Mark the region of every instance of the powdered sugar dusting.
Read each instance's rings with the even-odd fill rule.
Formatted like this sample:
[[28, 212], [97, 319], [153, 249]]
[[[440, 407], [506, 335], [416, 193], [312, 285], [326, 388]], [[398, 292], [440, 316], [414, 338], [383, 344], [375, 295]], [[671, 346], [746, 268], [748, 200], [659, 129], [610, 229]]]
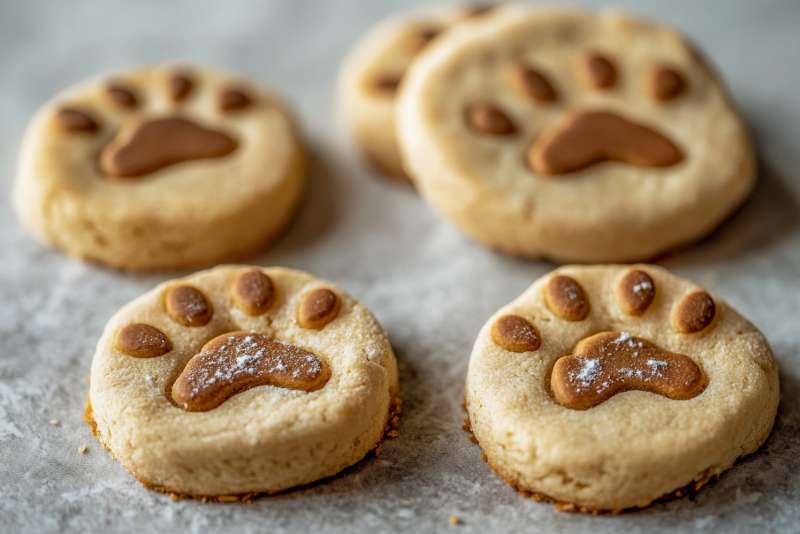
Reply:
[[667, 367], [668, 367], [669, 363], [668, 361], [653, 358], [649, 358], [645, 363], [653, 374], [657, 374], [660, 376], [661, 371]]
[[664, 376], [664, 372], [669, 365], [669, 361], [650, 358], [644, 362], [645, 366], [641, 368], [622, 367], [617, 370], [618, 375], [629, 378], [636, 378], [640, 380], [647, 381], [656, 378], [661, 378]]
[[[656, 357], [658, 352], [647, 346], [644, 341], [624, 331], [594, 348], [593, 354], [584, 355], [579, 358], [579, 366], [568, 372], [567, 377], [573, 388], [578, 392], [585, 391], [591, 389], [598, 393], [602, 393], [614, 383], [631, 379], [635, 379], [645, 382], [665, 377], [670, 364], [668, 360]], [[619, 362], [618, 357], [628, 361], [626, 365], [620, 366], [612, 361]]]
[[619, 336], [614, 340], [614, 343], [619, 344], [623, 344], [627, 342], [632, 340], [632, 335], [624, 331], [620, 332]]
[[192, 386], [191, 394], [195, 396], [208, 389], [219, 385], [240, 382], [247, 382], [271, 376], [289, 378], [299, 380], [316, 377], [322, 370], [321, 362], [312, 354], [298, 347], [277, 342], [257, 333], [243, 336], [230, 336], [222, 343], [202, 352], [196, 358], [201, 358], [201, 363], [188, 371], [186, 378]]
[[653, 289], [653, 284], [648, 280], [643, 280], [638, 282], [631, 287], [632, 291], [636, 294], [639, 295], [643, 293], [648, 292]]
[[572, 286], [566, 286], [564, 289], [564, 294], [568, 300], [573, 301], [579, 300], [581, 296], [576, 288]]
[[[614, 351], [619, 350], [619, 346], [629, 347], [633, 356], [636, 357], [640, 356], [640, 352], [645, 348], [643, 343], [640, 339], [636, 338], [627, 332], [623, 331], [611, 342], [618, 346]], [[606, 346], [601, 349], [604, 354], [609, 352]]]
[[205, 301], [201, 298], [187, 298], [181, 302], [183, 308], [182, 311], [187, 315], [191, 316], [196, 315], [200, 315], [206, 313], [207, 309], [207, 305]]
[[571, 371], [568, 375], [570, 380], [576, 387], [579, 391], [593, 386], [594, 383], [602, 371], [602, 366], [599, 358], [585, 358], [581, 360], [581, 365], [578, 370]]

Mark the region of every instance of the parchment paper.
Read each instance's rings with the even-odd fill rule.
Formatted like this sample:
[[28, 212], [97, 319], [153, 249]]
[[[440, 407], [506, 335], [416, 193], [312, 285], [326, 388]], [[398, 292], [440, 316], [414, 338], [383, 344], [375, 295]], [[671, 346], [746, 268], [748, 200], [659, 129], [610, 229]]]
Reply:
[[[723, 73], [754, 132], [762, 161], [760, 182], [752, 199], [710, 239], [658, 262], [723, 296], [765, 331], [782, 369], [782, 404], [773, 435], [761, 451], [747, 458], [692, 499], [683, 499], [614, 518], [557, 513], [551, 506], [522, 499], [490, 472], [461, 428], [463, 383], [468, 356], [478, 329], [493, 312], [554, 266], [546, 263], [509, 258], [479, 247], [438, 217], [411, 189], [378, 179], [359, 162], [334, 118], [334, 81], [343, 56], [358, 36], [386, 13], [411, 7], [412, 1], [150, 1], [124, 2], [72, 0], [60, 2], [3, 2], [0, 6], [0, 164], [4, 194], [0, 213], [0, 532], [204, 532], [234, 529], [238, 532], [380, 532], [390, 530], [484, 532], [494, 531], [627, 532], [710, 530], [725, 532], [800, 532], [800, 321], [798, 317], [800, 270], [800, 68], [800, 3], [789, 1], [621, 2], [637, 12], [677, 24], [705, 49]], [[304, 268], [341, 285], [369, 306], [388, 330], [399, 359], [405, 408], [398, 439], [387, 442], [379, 459], [370, 458], [329, 481], [244, 506], [178, 502], [140, 487], [92, 438], [81, 418], [93, 348], [108, 317], [127, 301], [177, 273], [143, 276], [126, 275], [78, 262], [36, 244], [17, 226], [9, 202], [18, 144], [26, 122], [38, 106], [62, 87], [108, 69], [163, 60], [195, 61], [237, 70], [273, 86], [294, 103], [315, 153], [310, 194], [294, 226], [274, 247], [251, 262]], [[454, 528], [447, 521], [455, 513], [464, 523]]]

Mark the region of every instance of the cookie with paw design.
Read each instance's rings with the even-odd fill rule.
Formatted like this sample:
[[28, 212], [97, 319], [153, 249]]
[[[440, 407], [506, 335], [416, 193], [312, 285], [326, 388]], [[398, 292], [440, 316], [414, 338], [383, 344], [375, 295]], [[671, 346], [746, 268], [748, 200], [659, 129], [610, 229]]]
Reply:
[[280, 268], [225, 266], [164, 283], [125, 306], [109, 321], [99, 342], [92, 363], [88, 417], [99, 440], [132, 475], [152, 489], [196, 497], [230, 500], [256, 493], [272, 493], [330, 476], [359, 461], [379, 444], [399, 408], [397, 372], [394, 354], [384, 331], [369, 310], [341, 290], [306, 273]]
[[555, 501], [561, 509], [575, 511], [615, 511], [646, 506], [662, 496], [680, 496], [687, 485], [696, 489], [733, 465], [737, 458], [756, 451], [771, 432], [779, 400], [778, 368], [763, 334], [725, 302], [692, 283], [653, 265], [564, 267], [539, 279], [522, 295], [496, 313], [481, 330], [471, 354], [466, 386], [466, 402], [471, 429], [492, 468], [521, 493]]
[[298, 133], [287, 110], [276, 97], [254, 83], [206, 68], [186, 66], [160, 66], [134, 69], [104, 76], [59, 94], [36, 114], [24, 138], [15, 189], [15, 202], [20, 221], [41, 240], [76, 256], [126, 270], [149, 270], [182, 268], [207, 264], [256, 251], [288, 225], [304, 190], [305, 161]]
[[755, 157], [749, 137], [720, 80], [686, 40], [671, 28], [616, 12], [514, 7], [505, 8], [483, 24], [452, 28], [433, 49], [413, 63], [405, 79], [397, 111], [399, 145], [406, 168], [423, 195], [446, 217], [478, 241], [511, 254], [546, 257], [560, 261], [595, 262], [643, 260], [705, 236], [731, 213], [752, 190], [755, 178]]
[[479, 20], [492, 11], [493, 5], [480, 5], [428, 9], [405, 15], [393, 16], [379, 23], [357, 42], [344, 64], [339, 81], [338, 96], [342, 118], [360, 150], [371, 164], [379, 170], [394, 178], [407, 180], [397, 145], [394, 116], [396, 99], [401, 82], [409, 66], [430, 43], [455, 24]]

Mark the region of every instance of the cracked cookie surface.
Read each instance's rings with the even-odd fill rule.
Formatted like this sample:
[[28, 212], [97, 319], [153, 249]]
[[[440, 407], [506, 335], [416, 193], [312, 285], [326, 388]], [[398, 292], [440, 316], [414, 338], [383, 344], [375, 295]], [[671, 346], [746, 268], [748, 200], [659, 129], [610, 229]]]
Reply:
[[696, 285], [653, 265], [617, 266], [563, 267], [539, 279], [516, 300], [499, 310], [481, 330], [471, 356], [465, 391], [471, 428], [492, 468], [515, 488], [573, 505], [583, 511], [615, 511], [644, 506], [682, 487], [728, 469], [741, 456], [755, 451], [766, 439], [773, 424], [779, 397], [778, 370], [764, 335], [728, 305]]
[[755, 157], [744, 126], [716, 75], [681, 34], [668, 27], [618, 12], [508, 6], [481, 24], [457, 26], [440, 38], [435, 48], [412, 64], [406, 76], [396, 114], [399, 144], [404, 164], [424, 197], [449, 219], [478, 241], [512, 254], [549, 257], [561, 261], [595, 262], [644, 260], [702, 237], [715, 227], [751, 192], [755, 179]]
[[[260, 492], [271, 493], [330, 476], [361, 459], [380, 442], [398, 390], [395, 357], [384, 332], [369, 310], [335, 286], [302, 272], [279, 268], [224, 266], [164, 283], [124, 307], [108, 322], [92, 362], [90, 401], [98, 438], [136, 478], [148, 486], [200, 497], [220, 496]], [[303, 322], [309, 308], [315, 321]]]
[[304, 154], [290, 114], [275, 96], [252, 82], [204, 67], [167, 65], [132, 69], [107, 75], [64, 91], [43, 107], [32, 120], [24, 140], [15, 190], [15, 202], [19, 218], [39, 239], [77, 256], [127, 270], [151, 270], [198, 266], [253, 252], [278, 234], [291, 219], [304, 187]]

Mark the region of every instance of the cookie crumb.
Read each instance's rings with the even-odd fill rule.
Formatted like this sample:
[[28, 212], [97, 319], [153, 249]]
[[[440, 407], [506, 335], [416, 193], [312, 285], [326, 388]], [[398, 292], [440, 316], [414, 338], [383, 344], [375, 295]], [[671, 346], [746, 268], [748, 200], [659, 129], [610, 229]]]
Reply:
[[61, 424], [60, 420], [56, 419], [51, 419], [49, 422], [50, 425], [56, 427], [60, 426]]
[[455, 526], [462, 524], [461, 518], [457, 515], [454, 514], [450, 516], [449, 521], [450, 525]]
[[86, 444], [82, 445], [77, 449], [78, 453], [84, 455], [88, 453], [89, 452], [89, 448]]

